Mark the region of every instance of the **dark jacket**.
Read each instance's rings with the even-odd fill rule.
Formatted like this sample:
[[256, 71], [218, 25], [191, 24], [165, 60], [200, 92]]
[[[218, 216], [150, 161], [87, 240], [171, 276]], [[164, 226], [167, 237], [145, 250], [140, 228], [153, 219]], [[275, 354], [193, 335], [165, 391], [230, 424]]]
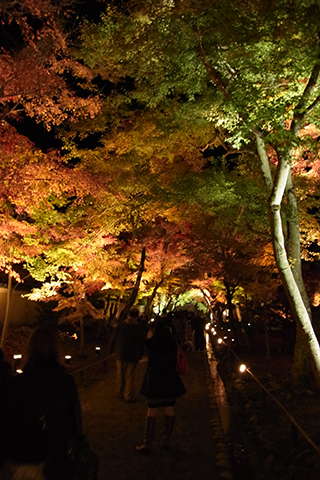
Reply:
[[161, 399], [170, 399], [179, 397], [186, 393], [185, 387], [176, 369], [177, 347], [176, 341], [168, 328], [164, 326], [159, 329], [166, 328], [158, 336], [159, 330], [156, 325], [156, 331], [153, 337], [147, 339], [145, 343], [148, 359], [148, 363], [140, 393], [148, 398]]
[[[11, 381], [5, 403], [7, 444], [10, 456], [16, 463], [27, 463], [32, 462], [36, 463], [47, 460], [50, 468], [50, 461], [60, 479], [65, 478], [62, 473], [60, 477], [58, 461], [63, 460], [72, 439], [81, 435], [82, 431], [81, 420], [81, 412], [77, 389], [74, 379], [57, 361], [41, 360], [36, 363], [27, 371], [14, 377]], [[64, 467], [60, 464], [62, 472]]]
[[134, 363], [138, 363], [144, 352], [144, 344], [146, 336], [145, 331], [139, 323], [131, 324], [125, 321], [118, 324], [109, 346], [109, 354], [115, 353], [116, 359], [121, 361]]

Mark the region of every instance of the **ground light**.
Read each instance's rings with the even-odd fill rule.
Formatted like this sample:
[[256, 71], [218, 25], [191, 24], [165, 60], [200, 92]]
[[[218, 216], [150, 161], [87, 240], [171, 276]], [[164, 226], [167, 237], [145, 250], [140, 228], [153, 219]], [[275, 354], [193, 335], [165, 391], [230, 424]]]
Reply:
[[22, 358], [22, 355], [20, 354], [15, 354], [13, 355], [14, 363], [14, 369], [17, 370], [17, 368]]
[[65, 362], [66, 364], [70, 364], [71, 362], [71, 358], [73, 358], [69, 355], [66, 355], [65, 358]]

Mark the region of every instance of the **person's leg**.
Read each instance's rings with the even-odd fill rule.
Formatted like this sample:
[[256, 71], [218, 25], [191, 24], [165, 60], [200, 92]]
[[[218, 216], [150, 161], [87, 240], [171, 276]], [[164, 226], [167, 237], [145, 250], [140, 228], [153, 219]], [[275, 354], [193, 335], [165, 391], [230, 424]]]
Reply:
[[158, 414], [158, 409], [156, 408], [151, 408], [149, 407], [147, 412], [147, 416], [145, 421], [145, 425], [144, 438], [142, 445], [137, 446], [136, 449], [138, 452], [145, 453], [149, 453], [151, 450], [154, 434], [156, 422], [156, 418]]
[[166, 406], [164, 409], [165, 416], [175, 416], [175, 406]]
[[125, 400], [128, 402], [132, 402], [136, 400], [135, 376], [135, 373], [137, 365], [136, 363], [126, 362], [125, 361], [124, 376], [125, 374], [124, 396]]
[[170, 440], [174, 425], [176, 417], [175, 414], [175, 410], [174, 406], [169, 406], [165, 407], [165, 423], [163, 439], [161, 444], [161, 448], [163, 448], [167, 450], [169, 450], [170, 446]]

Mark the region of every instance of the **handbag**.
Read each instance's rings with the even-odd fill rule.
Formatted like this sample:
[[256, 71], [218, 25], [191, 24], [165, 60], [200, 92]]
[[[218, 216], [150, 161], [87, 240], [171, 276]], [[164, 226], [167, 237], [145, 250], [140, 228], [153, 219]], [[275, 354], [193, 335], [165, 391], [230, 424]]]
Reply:
[[186, 357], [179, 343], [177, 341], [177, 359], [176, 363], [177, 373], [180, 375], [186, 375], [188, 371], [188, 365]]

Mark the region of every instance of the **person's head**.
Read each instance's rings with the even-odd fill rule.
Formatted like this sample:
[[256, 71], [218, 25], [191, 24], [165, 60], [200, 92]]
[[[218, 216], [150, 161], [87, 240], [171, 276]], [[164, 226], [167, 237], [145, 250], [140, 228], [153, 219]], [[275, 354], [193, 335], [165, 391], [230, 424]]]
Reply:
[[26, 365], [31, 366], [35, 364], [39, 360], [47, 360], [59, 362], [60, 357], [59, 348], [59, 342], [58, 331], [49, 325], [41, 325], [36, 328], [31, 336], [28, 347], [27, 354], [27, 360]]
[[128, 316], [133, 319], [138, 319], [138, 318], [140, 314], [139, 309], [135, 307], [131, 307], [129, 311]]
[[168, 326], [166, 322], [161, 319], [156, 322], [154, 330], [154, 335], [153, 335], [155, 340], [160, 343], [168, 341], [172, 336], [172, 332], [170, 326]]

